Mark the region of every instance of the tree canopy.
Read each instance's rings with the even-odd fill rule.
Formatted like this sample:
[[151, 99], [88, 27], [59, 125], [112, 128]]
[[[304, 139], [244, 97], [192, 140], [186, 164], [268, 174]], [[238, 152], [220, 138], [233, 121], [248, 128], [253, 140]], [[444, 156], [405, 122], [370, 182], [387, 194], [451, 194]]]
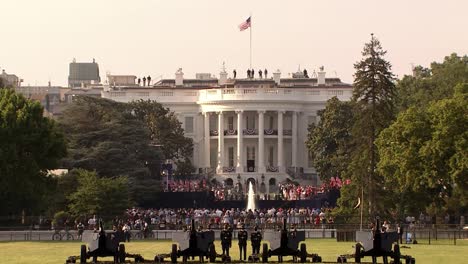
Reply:
[[31, 213], [40, 211], [44, 205], [44, 196], [51, 180], [47, 175], [47, 170], [57, 168], [59, 160], [66, 155], [66, 147], [63, 135], [58, 129], [54, 121], [43, 116], [43, 108], [40, 103], [31, 101], [16, 93], [11, 89], [0, 89], [0, 201], [0, 213], [14, 213], [24, 210]]
[[[360, 188], [364, 188], [364, 192], [368, 202], [368, 211], [370, 215], [383, 212], [382, 202], [376, 202], [383, 200], [385, 196], [381, 187], [383, 180], [381, 176], [376, 173], [376, 165], [379, 159], [375, 144], [375, 140], [380, 132], [391, 123], [394, 117], [395, 91], [394, 76], [391, 70], [391, 64], [383, 58], [387, 52], [383, 50], [379, 40], [372, 35], [370, 42], [365, 44], [362, 54], [364, 58], [354, 65], [356, 70], [353, 88], [353, 96], [352, 100], [355, 105], [355, 120], [352, 128], [353, 142], [355, 146], [352, 152], [349, 169], [352, 174], [353, 183], [360, 185]], [[352, 197], [342, 197], [342, 199], [348, 199]]]
[[[381, 159], [378, 165], [378, 169], [385, 177], [387, 186], [392, 186], [396, 191], [418, 198], [410, 201], [435, 213], [439, 213], [446, 208], [454, 214], [467, 209], [468, 192], [468, 84], [460, 85], [456, 87], [454, 95], [449, 98], [431, 102], [425, 107], [411, 107], [400, 114], [395, 122], [381, 133], [377, 142]], [[401, 208], [406, 211], [411, 211], [412, 208]]]
[[85, 97], [77, 97], [71, 105], [67, 107], [59, 119], [59, 123], [67, 137], [69, 154], [63, 161], [64, 166], [69, 169], [76, 168], [81, 168], [92, 171], [96, 171], [99, 176], [106, 177], [112, 177], [126, 175], [132, 178], [144, 178], [149, 176], [150, 172], [146, 166], [147, 162], [160, 159], [158, 151], [150, 145], [150, 134], [144, 123], [137, 119], [132, 113], [127, 104], [117, 102], [109, 100], [84, 96]]
[[351, 128], [353, 124], [354, 115], [353, 110], [352, 103], [348, 102], [341, 102], [336, 96], [327, 101], [325, 109], [318, 111], [318, 116], [320, 120], [317, 125], [312, 123], [307, 131], [309, 131], [306, 143], [312, 157], [313, 164], [320, 176], [321, 180], [325, 181], [337, 176], [342, 178], [346, 175], [348, 162], [350, 156], [351, 144]]
[[117, 215], [121, 215], [125, 210], [131, 206], [128, 182], [128, 178], [123, 176], [108, 178], [98, 177], [97, 172], [92, 172], [81, 169], [76, 170], [77, 176], [78, 186], [75, 192], [69, 195], [69, 206], [70, 212], [76, 216], [92, 215], [94, 214], [105, 218], [110, 219]]

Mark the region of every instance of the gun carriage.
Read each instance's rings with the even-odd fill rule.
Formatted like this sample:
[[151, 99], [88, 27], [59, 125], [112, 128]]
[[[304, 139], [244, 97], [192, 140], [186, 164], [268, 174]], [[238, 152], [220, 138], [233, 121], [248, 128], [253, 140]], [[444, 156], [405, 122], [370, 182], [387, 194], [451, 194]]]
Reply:
[[377, 216], [376, 221], [376, 225], [373, 230], [361, 231], [356, 231], [356, 238], [355, 253], [351, 255], [340, 255], [336, 261], [340, 263], [346, 263], [348, 258], [354, 258], [356, 263], [361, 263], [362, 258], [368, 256], [372, 257], [372, 263], [377, 263], [377, 258], [382, 256], [384, 264], [388, 264], [388, 258], [392, 258], [394, 264], [401, 264], [404, 259], [406, 264], [415, 264], [415, 259], [408, 255], [402, 255], [400, 251], [400, 247], [398, 243], [399, 239], [398, 233], [393, 231], [387, 231], [383, 232], [381, 231], [379, 218]]
[[271, 249], [269, 249], [267, 243], [263, 243], [262, 256], [262, 262], [267, 263], [269, 257], [274, 256], [278, 256], [278, 262], [283, 262], [283, 256], [292, 256], [294, 261], [296, 262], [298, 257], [302, 263], [306, 262], [308, 257], [312, 258], [312, 262], [321, 262], [322, 258], [316, 254], [308, 254], [305, 243], [300, 243], [305, 241], [305, 231], [299, 231], [294, 228], [289, 230], [288, 233], [286, 219], [284, 219], [283, 223], [283, 227], [280, 232], [276, 231], [264, 231], [264, 240], [269, 241]]

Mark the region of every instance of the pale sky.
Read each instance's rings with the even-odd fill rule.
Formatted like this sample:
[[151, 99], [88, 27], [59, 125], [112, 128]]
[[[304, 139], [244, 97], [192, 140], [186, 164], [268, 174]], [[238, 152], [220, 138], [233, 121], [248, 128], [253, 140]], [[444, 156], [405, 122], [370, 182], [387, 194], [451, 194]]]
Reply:
[[339, 76], [345, 82], [352, 83], [354, 70], [353, 64], [360, 59], [363, 46], [370, 38], [370, 33], [374, 33], [388, 52], [386, 58], [393, 66], [393, 72], [400, 77], [410, 73], [412, 63], [427, 66], [433, 61], [441, 61], [443, 57], [453, 52], [463, 55], [468, 54], [468, 0], [394, 0], [390, 1], [370, 0], [311, 0], [305, 1], [283, 0], [256, 1], [188, 0], [127, 0], [0, 0], [1, 16], [0, 67], [25, 79], [23, 85], [46, 85], [49, 80], [55, 85], [67, 85], [69, 63], [75, 58], [79, 62], [90, 62], [94, 57], [99, 64], [102, 81], [106, 73], [145, 76], [173, 78], [177, 68], [183, 68], [186, 78], [194, 78], [197, 71], [218, 75], [224, 60], [229, 75], [234, 68], [242, 78], [249, 65], [249, 30], [240, 32], [237, 26], [252, 14], [253, 69], [266, 68], [271, 72], [280, 68], [283, 77], [297, 70], [299, 65], [310, 73], [323, 65], [329, 77]]

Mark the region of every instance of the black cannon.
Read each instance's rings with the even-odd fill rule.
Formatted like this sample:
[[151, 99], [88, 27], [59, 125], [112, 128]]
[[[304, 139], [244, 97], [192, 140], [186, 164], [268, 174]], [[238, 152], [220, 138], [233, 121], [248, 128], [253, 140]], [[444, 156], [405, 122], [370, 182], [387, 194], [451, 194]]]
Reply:
[[127, 256], [135, 259], [135, 262], [142, 262], [145, 260], [139, 255], [135, 255], [129, 254], [125, 252], [125, 245], [120, 243], [125, 241], [124, 240], [123, 232], [119, 231], [106, 233], [103, 227], [102, 219], [99, 222], [99, 228], [98, 232], [84, 232], [82, 236], [82, 241], [88, 244], [88, 249], [85, 244], [81, 245], [80, 256], [71, 256], [67, 259], [66, 263], [76, 263], [77, 259], [79, 259], [79, 263], [86, 263], [88, 258], [92, 258], [93, 263], [97, 263], [98, 257], [114, 257], [114, 263], [124, 263]]
[[376, 221], [376, 225], [372, 230], [362, 231], [356, 231], [356, 238], [355, 253], [352, 255], [342, 255], [338, 257], [337, 262], [343, 263], [347, 262], [347, 258], [354, 258], [356, 263], [361, 263], [361, 259], [366, 256], [372, 257], [372, 263], [377, 263], [377, 258], [382, 256], [384, 264], [388, 264], [388, 257], [392, 258], [394, 264], [401, 264], [404, 259], [406, 264], [414, 264], [416, 260], [412, 257], [407, 255], [401, 255], [399, 244], [398, 245], [399, 236], [397, 232], [383, 231], [381, 230], [379, 218], [377, 216]]
[[283, 262], [283, 256], [292, 256], [295, 262], [299, 256], [301, 262], [303, 263], [307, 261], [307, 257], [311, 257], [313, 262], [321, 262], [322, 258], [316, 254], [311, 254], [307, 253], [306, 244], [301, 242], [305, 242], [305, 231], [297, 231], [294, 226], [288, 233], [286, 219], [284, 219], [283, 223], [283, 227], [280, 232], [276, 231], [264, 231], [264, 240], [269, 241], [271, 249], [268, 249], [268, 244], [263, 242], [262, 257], [262, 262], [264, 263], [268, 262], [268, 258], [272, 256], [278, 256], [278, 262]]
[[88, 244], [88, 249], [86, 245], [81, 245], [80, 256], [73, 256], [69, 257], [66, 263], [75, 263], [78, 257], [79, 259], [79, 263], [86, 263], [88, 258], [92, 258], [93, 262], [97, 262], [97, 257], [113, 257], [115, 263], [121, 263], [125, 262], [126, 253], [125, 252], [125, 246], [119, 243], [124, 241], [123, 234], [116, 232], [106, 233], [103, 227], [102, 221], [99, 221], [99, 232], [84, 232], [82, 236], [82, 241]]
[[172, 248], [171, 253], [167, 254], [160, 254], [155, 256], [155, 262], [163, 262], [165, 258], [169, 257], [172, 263], [177, 263], [177, 258], [182, 257], [182, 262], [187, 262], [188, 258], [192, 257], [193, 260], [195, 257], [199, 257], [200, 262], [204, 262], [204, 257], [208, 258], [210, 262], [214, 262], [216, 258], [216, 254], [214, 242], [215, 238], [215, 234], [213, 230], [205, 231], [197, 231], [195, 227], [195, 223], [192, 219], [192, 224], [190, 230], [186, 231], [177, 231], [172, 233], [172, 241], [177, 243], [172, 244]]

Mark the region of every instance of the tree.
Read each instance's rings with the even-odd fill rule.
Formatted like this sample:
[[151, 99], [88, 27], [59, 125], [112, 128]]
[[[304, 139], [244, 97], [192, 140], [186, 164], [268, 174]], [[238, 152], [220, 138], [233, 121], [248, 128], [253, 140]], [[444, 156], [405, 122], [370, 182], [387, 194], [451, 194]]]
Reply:
[[151, 165], [157, 164], [160, 159], [160, 151], [151, 145], [150, 132], [142, 121], [133, 114], [129, 105], [105, 99], [88, 97], [77, 97], [72, 104], [64, 112], [59, 120], [59, 124], [67, 135], [69, 154], [63, 161], [64, 166], [69, 169], [78, 168], [94, 171], [101, 177], [108, 177], [127, 176], [131, 186], [132, 198], [138, 203], [144, 203], [153, 196], [153, 194], [161, 189], [161, 185], [155, 176], [151, 174], [149, 169], [158, 170]]
[[455, 52], [449, 56], [445, 56], [443, 63], [433, 62], [429, 68], [425, 68], [421, 66], [416, 66], [413, 70], [413, 76], [405, 76], [397, 83], [398, 101], [398, 107], [399, 111], [403, 111], [412, 106], [424, 107], [426, 105], [430, 102], [451, 97], [454, 93], [454, 89], [457, 84], [468, 82], [468, 56], [458, 56]]
[[47, 175], [47, 170], [58, 168], [58, 161], [66, 155], [66, 147], [63, 135], [58, 129], [54, 121], [43, 116], [43, 109], [39, 102], [34, 102], [26, 99], [21, 95], [16, 93], [11, 89], [0, 89], [0, 202], [0, 214], [15, 214], [25, 210], [29, 213], [34, 213], [40, 211], [51, 180]]
[[[355, 122], [352, 129], [353, 140], [356, 147], [351, 156], [351, 163], [349, 168], [353, 175], [353, 181], [354, 185], [359, 184], [361, 189], [366, 187], [364, 191], [368, 201], [369, 214], [372, 215], [383, 211], [383, 202], [384, 196], [381, 187], [383, 180], [381, 176], [376, 173], [376, 167], [379, 157], [374, 143], [379, 133], [390, 124], [394, 117], [395, 91], [394, 76], [391, 70], [391, 64], [383, 58], [387, 52], [382, 49], [380, 41], [372, 35], [370, 42], [365, 44], [364, 49], [362, 53], [363, 59], [354, 65], [356, 70], [353, 88], [353, 96], [352, 100], [356, 106]], [[377, 201], [383, 201], [378, 204]], [[347, 197], [341, 199], [347, 199]]]
[[70, 202], [69, 207], [70, 211], [76, 216], [91, 215], [98, 215], [101, 217], [109, 219], [122, 214], [124, 210], [132, 206], [130, 199], [129, 185], [128, 178], [123, 176], [108, 178], [99, 178], [96, 172], [87, 171], [79, 168], [77, 171], [78, 186], [77, 190], [68, 197]]
[[456, 86], [454, 97], [431, 102], [425, 108], [411, 107], [400, 114], [395, 122], [380, 134], [377, 144], [381, 158], [377, 167], [385, 178], [387, 186], [391, 186], [409, 197], [417, 197], [409, 203], [401, 204], [403, 210], [415, 213], [411, 208], [404, 208], [409, 204], [416, 203], [421, 209], [425, 207], [435, 213], [441, 214], [443, 210], [458, 214], [465, 212], [468, 204], [468, 158], [466, 150], [468, 149], [468, 84]]
[[342, 179], [346, 174], [349, 163], [350, 152], [352, 148], [351, 143], [351, 128], [353, 124], [353, 108], [351, 102], [341, 102], [336, 96], [327, 101], [325, 109], [318, 112], [318, 116], [320, 120], [317, 125], [311, 124], [308, 129], [308, 139], [306, 143], [312, 157], [313, 163], [322, 180], [325, 181], [333, 177], [340, 176]]
[[183, 128], [174, 113], [157, 102], [149, 100], [148, 101], [140, 100], [129, 103], [132, 111], [138, 119], [144, 122], [150, 131], [150, 138], [153, 143], [160, 146], [164, 159], [170, 159], [175, 161], [180, 174], [190, 174], [195, 170], [190, 160], [193, 154], [193, 143], [191, 138], [185, 137]]

